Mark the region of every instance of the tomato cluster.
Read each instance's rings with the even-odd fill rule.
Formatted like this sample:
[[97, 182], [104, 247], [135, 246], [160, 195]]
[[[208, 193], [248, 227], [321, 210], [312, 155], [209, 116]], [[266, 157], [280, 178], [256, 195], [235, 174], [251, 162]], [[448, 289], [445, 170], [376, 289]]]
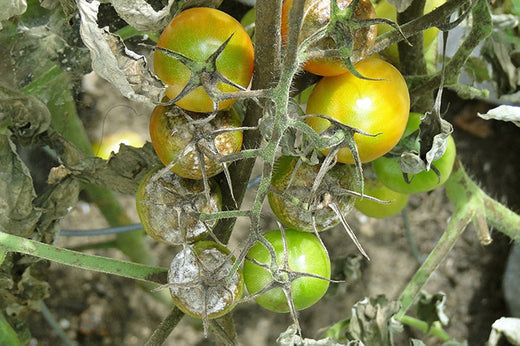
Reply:
[[[312, 153], [284, 155], [273, 158], [270, 183], [266, 195], [273, 213], [285, 227], [262, 234], [258, 232], [240, 258], [244, 259], [241, 270], [225, 246], [203, 239], [211, 235], [217, 218], [206, 221], [200, 216], [218, 213], [222, 208], [222, 198], [219, 187], [210, 179], [228, 168], [221, 158], [232, 155], [239, 157], [242, 144], [241, 120], [225, 93], [244, 89], [249, 85], [253, 69], [253, 46], [247, 32], [237, 21], [219, 10], [207, 8], [192, 8], [179, 13], [165, 29], [158, 42], [154, 57], [154, 72], [165, 84], [165, 98], [151, 113], [150, 134], [155, 151], [165, 167], [153, 170], [142, 182], [137, 193], [137, 209], [146, 232], [153, 238], [171, 245], [184, 245], [173, 261], [169, 273], [169, 287], [176, 305], [190, 315], [205, 319], [218, 317], [228, 312], [240, 298], [244, 283], [250, 295], [259, 305], [276, 312], [294, 312], [311, 306], [326, 293], [331, 275], [330, 259], [318, 233], [341, 223], [361, 252], [366, 255], [344, 218], [354, 207], [371, 217], [384, 218], [398, 213], [407, 203], [409, 194], [429, 190], [441, 185], [449, 176], [455, 155], [453, 141], [449, 137], [446, 154], [431, 164], [435, 169], [404, 178], [398, 161], [388, 154], [398, 143], [417, 135], [421, 119], [415, 113], [410, 117], [410, 99], [405, 79], [393, 65], [378, 57], [367, 57], [376, 37], [376, 25], [370, 25], [376, 13], [370, 1], [361, 0], [352, 14], [355, 24], [341, 23], [344, 32], [313, 40], [313, 33], [327, 27], [332, 13], [344, 15], [351, 0], [337, 1], [338, 8], [331, 12], [329, 0], [306, 0], [299, 42], [303, 46], [312, 41], [300, 55], [309, 58], [301, 64], [307, 71], [320, 75], [321, 79], [312, 89], [306, 103], [305, 114], [298, 119], [304, 146], [311, 145]], [[337, 56], [315, 57], [314, 53], [337, 49], [337, 39], [350, 34], [347, 50], [355, 64]], [[284, 0], [281, 29], [282, 40], [286, 45], [292, 0]], [[375, 175], [364, 178], [359, 176], [361, 164], [371, 164]]]
[[201, 221], [200, 215], [217, 213], [222, 210], [222, 197], [220, 188], [211, 178], [226, 169], [225, 163], [221, 162], [221, 157], [239, 152], [242, 145], [241, 119], [233, 108], [234, 99], [220, 98], [224, 93], [243, 89], [249, 85], [253, 69], [253, 48], [250, 38], [239, 22], [224, 12], [211, 8], [192, 8], [183, 11], [173, 18], [164, 30], [157, 43], [153, 63], [155, 73], [166, 85], [165, 96], [152, 112], [149, 127], [151, 140], [158, 157], [166, 167], [159, 167], [153, 170], [142, 180], [136, 195], [137, 210], [145, 231], [154, 239], [170, 245], [183, 245], [183, 249], [173, 258], [168, 277], [168, 285], [175, 304], [185, 313], [204, 320], [221, 316], [231, 310], [240, 298], [243, 290], [243, 278], [240, 270], [232, 272], [234, 259], [225, 247], [215, 242], [202, 240], [212, 233], [216, 220]]

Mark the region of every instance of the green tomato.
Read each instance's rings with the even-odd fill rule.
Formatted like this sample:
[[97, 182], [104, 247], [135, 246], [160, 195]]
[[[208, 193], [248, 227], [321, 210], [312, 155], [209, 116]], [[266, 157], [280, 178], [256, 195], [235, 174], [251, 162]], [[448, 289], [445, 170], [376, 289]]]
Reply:
[[[244, 261], [243, 273], [246, 286], [250, 294], [255, 294], [274, 281], [284, 281], [288, 283], [288, 272], [280, 269], [289, 270], [293, 272], [305, 273], [317, 275], [326, 279], [330, 279], [331, 271], [330, 259], [326, 250], [318, 239], [313, 234], [286, 228], [285, 235], [287, 246], [287, 257], [289, 268], [283, 268], [282, 258], [284, 254], [284, 248], [281, 230], [274, 230], [264, 234], [265, 239], [272, 245], [276, 254], [276, 264], [271, 263], [271, 255], [268, 249], [260, 243], [256, 243], [248, 252], [247, 257], [269, 266], [271, 270], [266, 269], [249, 260]], [[311, 306], [321, 299], [328, 289], [329, 281], [318, 278], [306, 276], [302, 276], [293, 280], [290, 284], [293, 303], [296, 310], [301, 310]], [[267, 309], [275, 312], [284, 313], [290, 311], [287, 299], [281, 287], [275, 287], [255, 298], [257, 303]]]
[[391, 202], [387, 204], [364, 198], [357, 198], [354, 205], [355, 208], [366, 216], [376, 218], [384, 218], [392, 216], [400, 212], [406, 205], [409, 199], [409, 195], [396, 192], [388, 188], [377, 179], [373, 178], [364, 179], [364, 195], [374, 197], [382, 201]]
[[398, 160], [393, 158], [382, 157], [373, 161], [372, 166], [375, 173], [379, 180], [386, 186], [394, 191], [406, 194], [410, 194], [430, 191], [442, 185], [447, 180], [451, 173], [454, 164], [456, 153], [455, 143], [451, 135], [447, 138], [447, 147], [443, 156], [432, 163], [440, 173], [439, 178], [433, 169], [408, 176], [409, 182], [405, 182]]

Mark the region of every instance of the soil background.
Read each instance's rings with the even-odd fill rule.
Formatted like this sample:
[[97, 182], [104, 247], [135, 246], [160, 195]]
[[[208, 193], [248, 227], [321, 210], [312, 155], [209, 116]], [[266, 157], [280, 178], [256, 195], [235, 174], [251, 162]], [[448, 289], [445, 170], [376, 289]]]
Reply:
[[[51, 295], [45, 302], [52, 315], [71, 340], [83, 345], [139, 345], [144, 343], [168, 312], [168, 308], [156, 302], [132, 280], [70, 268], [51, 262], [49, 276]], [[468, 340], [469, 345], [483, 345], [488, 338], [492, 323], [498, 318], [509, 315], [502, 291], [502, 278], [511, 242], [498, 232], [493, 232], [493, 244], [482, 247], [471, 224], [453, 250], [427, 284], [426, 289], [431, 294], [441, 291], [447, 294], [446, 314], [451, 318], [445, 330], [459, 341]], [[371, 258], [371, 262], [364, 262], [361, 279], [344, 284], [337, 284], [325, 298], [314, 306], [299, 313], [304, 337], [318, 338], [323, 329], [350, 315], [351, 305], [365, 297], [374, 297], [383, 293], [390, 299], [396, 299], [419, 265], [411, 250], [410, 242], [406, 238], [402, 214], [383, 220], [370, 219], [353, 210], [347, 219]], [[446, 119], [455, 124], [454, 134], [459, 155], [466, 168], [481, 184], [486, 191], [516, 211], [520, 211], [520, 186], [518, 149], [520, 145], [520, 129], [511, 124], [479, 120], [475, 113], [491, 106], [477, 101], [463, 102], [448, 92], [444, 104], [448, 105]], [[150, 110], [125, 100], [105, 82], [92, 75], [85, 79], [81, 115], [93, 140], [102, 140], [111, 133], [131, 129], [148, 139], [148, 122]], [[442, 234], [452, 211], [452, 207], [442, 188], [432, 192], [411, 196], [408, 208], [412, 236], [421, 256], [425, 257]], [[239, 340], [242, 345], [273, 345], [276, 339], [291, 323], [290, 314], [274, 314], [252, 303], [238, 305], [233, 313]], [[107, 226], [97, 208], [86, 200], [82, 200], [62, 222], [62, 229], [95, 229]], [[167, 340], [167, 345], [210, 345], [215, 343], [213, 337], [204, 338], [200, 321], [185, 316]], [[321, 234], [332, 259], [358, 254], [354, 245], [339, 227]], [[29, 320], [34, 345], [59, 345], [63, 343], [40, 313], [34, 313]], [[111, 240], [111, 236], [94, 237], [60, 237], [56, 245], [71, 248]], [[172, 248], [147, 239], [159, 264], [166, 267], [179, 248]], [[230, 244], [232, 250], [246, 235], [248, 223], [238, 222]], [[121, 201], [134, 221], [138, 222], [134, 196], [120, 196]], [[418, 331], [406, 328], [396, 341], [397, 345], [408, 345], [408, 337], [423, 337]], [[110, 257], [125, 258], [117, 250], [97, 249], [86, 252]], [[267, 204], [264, 219], [266, 228], [277, 228]], [[244, 205], [254, 196], [254, 188], [248, 192]], [[436, 345], [436, 339], [424, 339], [428, 345]]]

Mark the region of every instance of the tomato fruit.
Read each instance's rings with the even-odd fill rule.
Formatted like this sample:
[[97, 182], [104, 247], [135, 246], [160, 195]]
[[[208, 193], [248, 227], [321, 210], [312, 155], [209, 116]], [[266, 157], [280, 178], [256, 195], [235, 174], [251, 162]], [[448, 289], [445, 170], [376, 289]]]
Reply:
[[[339, 76], [322, 78], [316, 85], [308, 99], [306, 114], [322, 114], [327, 115], [350, 127], [357, 128], [375, 136], [369, 136], [356, 133], [354, 137], [360, 158], [363, 163], [371, 161], [385, 154], [397, 144], [403, 133], [407, 123], [409, 112], [410, 100], [406, 82], [398, 70], [390, 64], [378, 58], [371, 57], [361, 61], [354, 66], [365, 77], [381, 80], [368, 80], [358, 78], [349, 72]], [[317, 133], [321, 133], [331, 125], [330, 121], [322, 118], [314, 117], [309, 117], [306, 121]], [[339, 150], [337, 157], [339, 162], [351, 164], [355, 162], [350, 149], [346, 147]], [[324, 154], [329, 151], [325, 149]]]
[[364, 183], [364, 195], [374, 197], [382, 201], [391, 202], [387, 204], [365, 198], [356, 198], [354, 206], [360, 212], [369, 217], [378, 218], [384, 218], [392, 216], [400, 212], [406, 205], [409, 199], [409, 195], [396, 192], [388, 188], [375, 178], [365, 178]]
[[100, 141], [93, 142], [92, 145], [95, 155], [106, 160], [110, 157], [112, 153], [117, 153], [119, 150], [120, 144], [123, 144], [136, 147], [141, 147], [145, 144], [145, 140], [137, 133], [132, 131], [125, 131], [117, 133], [111, 134], [107, 136]]
[[405, 180], [398, 160], [393, 158], [382, 157], [372, 162], [372, 167], [378, 178], [385, 186], [397, 192], [408, 194], [430, 191], [442, 185], [447, 180], [451, 173], [454, 164], [456, 153], [455, 143], [451, 135], [447, 139], [447, 145], [446, 150], [443, 156], [432, 163], [440, 173], [439, 178], [433, 169], [408, 176], [409, 184]]
[[[213, 146], [220, 155], [227, 155], [237, 152], [241, 149], [242, 141], [242, 132], [238, 130], [220, 133], [216, 136], [211, 136], [214, 131], [228, 128], [241, 127], [241, 122], [237, 113], [233, 108], [223, 111], [219, 111], [215, 118], [209, 122], [202, 122], [194, 125], [188, 121], [182, 110], [174, 105], [171, 106], [156, 106], [152, 113], [149, 126], [152, 144], [160, 160], [166, 165], [177, 159], [178, 160], [171, 170], [183, 178], [198, 179], [203, 178], [199, 157], [195, 149], [189, 151], [182, 157], [178, 157], [184, 152], [185, 148], [194, 141], [200, 140], [205, 141], [206, 146]], [[211, 177], [223, 171], [223, 165], [204, 155], [204, 165], [207, 176]], [[203, 119], [206, 115], [201, 113], [185, 112], [194, 120]]]
[[205, 224], [199, 220], [199, 213], [211, 213], [220, 211], [222, 207], [222, 198], [220, 188], [210, 181], [211, 192], [209, 201], [205, 193], [203, 181], [198, 180], [184, 179], [169, 171], [163, 174], [161, 170], [162, 166], [154, 169], [143, 178], [136, 193], [136, 205], [138, 214], [145, 231], [155, 240], [172, 245], [192, 243], [207, 236], [208, 230], [215, 226], [217, 220], [208, 220]]
[[[386, 0], [382, 0], [375, 5], [375, 11], [378, 18], [385, 18], [396, 22], [397, 16], [396, 8]], [[437, 37], [439, 33], [439, 29], [435, 27], [432, 27], [423, 31], [423, 43], [425, 52], [430, 47]], [[397, 64], [399, 63], [399, 55], [397, 45], [396, 43], [383, 50], [382, 55], [389, 59], [392, 63]], [[432, 11], [446, 2], [446, 0], [426, 0], [424, 11], [424, 15]], [[392, 27], [386, 24], [377, 24], [377, 33], [380, 35], [394, 29]]]
[[[216, 59], [216, 67], [219, 72], [233, 82], [243, 87], [247, 87], [252, 76], [254, 55], [253, 47], [250, 37], [238, 21], [224, 12], [210, 8], [192, 8], [184, 11], [172, 19], [162, 33], [157, 43], [157, 47], [162, 47], [181, 54], [195, 61], [204, 62], [231, 36], [230, 40], [225, 48]], [[170, 99], [174, 99], [182, 90], [191, 78], [191, 71], [181, 62], [157, 50], [154, 55], [154, 72], [167, 85], [166, 96]], [[177, 102], [177, 105], [187, 110], [198, 112], [210, 112], [214, 111], [212, 101], [201, 85]], [[222, 92], [237, 91], [235, 87], [222, 83], [218, 83], [216, 88]], [[219, 102], [218, 109], [228, 108], [235, 100], [226, 100]]]
[[[268, 200], [273, 212], [282, 223], [288, 227], [308, 232], [314, 232], [311, 210], [307, 209], [302, 203], [308, 203], [313, 183], [316, 179], [321, 165], [312, 165], [302, 162], [293, 176], [294, 170], [298, 161], [298, 157], [282, 156], [276, 160], [271, 185], [271, 190], [268, 194]], [[336, 165], [327, 172], [317, 192], [319, 200], [324, 204], [322, 208], [315, 210], [314, 214], [317, 230], [322, 231], [335, 226], [340, 222], [339, 218], [333, 210], [326, 205], [328, 199], [332, 197], [342, 215], [346, 215], [350, 212], [353, 202], [353, 197], [349, 195], [333, 196], [334, 190], [343, 189], [350, 190], [354, 185], [354, 178], [352, 168], [347, 165]], [[296, 203], [289, 198], [295, 199], [300, 203]], [[285, 195], [279, 193], [284, 191]]]
[[[306, 0], [305, 3], [303, 22], [298, 42], [302, 42], [328, 23], [330, 19], [330, 0]], [[341, 74], [349, 70], [340, 58], [319, 58], [310, 60], [305, 62], [303, 67], [306, 71], [323, 76], [333, 76]], [[353, 32], [354, 43], [351, 58], [356, 61], [364, 59], [374, 44], [377, 34], [377, 25], [358, 29]], [[360, 19], [373, 19], [376, 15], [374, 7], [369, 0], [361, 0], [354, 12], [353, 18]], [[282, 17], [281, 28], [282, 42], [286, 42], [289, 29], [289, 13], [292, 6], [293, 0], [285, 0], [282, 9]], [[311, 50], [324, 50], [336, 48], [336, 44], [332, 38], [325, 37], [317, 42]], [[338, 0], [338, 7], [343, 10], [350, 4], [351, 0]]]
[[[249, 251], [243, 266], [244, 280], [249, 294], [255, 294], [274, 281], [289, 281], [287, 271], [297, 272], [317, 275], [326, 279], [330, 279], [331, 269], [330, 259], [326, 250], [313, 234], [286, 228], [284, 232], [288, 248], [284, 250], [282, 234], [280, 230], [275, 230], [265, 233], [264, 237], [273, 247], [276, 253], [276, 266], [271, 261], [270, 251], [262, 243], [256, 243]], [[290, 282], [293, 303], [296, 310], [301, 310], [311, 306], [321, 299], [328, 289], [329, 281], [318, 278], [306, 276], [301, 276]], [[269, 310], [282, 313], [290, 311], [287, 299], [281, 287], [275, 287], [256, 297], [255, 301], [260, 305]], [[282, 257], [286, 250], [289, 269], [283, 267]], [[270, 267], [271, 271], [247, 259], [253, 259]]]
[[235, 302], [243, 295], [243, 277], [240, 269], [229, 279], [235, 258], [229, 256], [229, 250], [213, 241], [200, 241], [181, 250], [174, 258], [171, 263], [168, 274], [168, 281], [172, 297], [175, 304], [181, 311], [193, 317], [210, 319], [222, 316], [229, 312], [235, 306]]

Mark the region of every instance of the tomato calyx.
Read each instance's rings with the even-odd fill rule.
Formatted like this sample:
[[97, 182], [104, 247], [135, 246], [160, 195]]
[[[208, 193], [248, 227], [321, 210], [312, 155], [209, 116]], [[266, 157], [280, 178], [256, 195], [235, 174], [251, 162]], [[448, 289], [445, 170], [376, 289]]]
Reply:
[[[436, 174], [439, 181], [441, 180], [440, 173], [434, 163], [443, 156], [446, 151], [448, 143], [448, 138], [453, 131], [453, 127], [450, 123], [436, 115], [435, 110], [428, 112], [424, 115], [412, 112], [403, 137], [395, 147], [385, 156], [397, 160], [401, 168], [405, 182], [410, 183], [411, 181], [410, 175], [414, 175], [424, 171], [432, 170]], [[419, 118], [418, 122], [416, 118]]]
[[306, 118], [321, 118], [329, 121], [331, 125], [318, 135], [317, 138], [312, 138], [315, 144], [315, 149], [319, 151], [328, 150], [326, 154], [326, 162], [331, 162], [342, 148], [347, 147], [351, 151], [358, 174], [361, 180], [362, 174], [362, 164], [354, 137], [355, 133], [365, 136], [372, 137], [376, 137], [382, 133], [372, 134], [357, 128], [341, 123], [339, 120], [324, 114], [308, 114], [303, 117]]
[[202, 241], [183, 248], [172, 260], [168, 273], [168, 283], [158, 288], [169, 288], [175, 304], [184, 312], [197, 318], [202, 318], [205, 336], [207, 333], [209, 319], [217, 318], [229, 312], [240, 299], [243, 291], [243, 276], [241, 271], [232, 271], [234, 259], [227, 248], [212, 241]]
[[[359, 78], [366, 78], [355, 69], [354, 64], [367, 56], [369, 51], [373, 47], [376, 35], [376, 25], [381, 21], [375, 18], [375, 11], [369, 1], [359, 0], [354, 0], [342, 9], [336, 0], [330, 2], [330, 17], [327, 23], [304, 40], [301, 45], [302, 57], [302, 61], [321, 59], [340, 58], [345, 66], [346, 69]], [[326, 40], [329, 40], [330, 44], [325, 44]]]
[[[310, 272], [302, 272], [291, 269], [290, 260], [289, 247], [286, 232], [296, 232], [291, 229], [284, 230], [283, 227], [279, 227], [282, 243], [282, 249], [281, 253], [276, 250], [272, 243], [263, 236], [257, 240], [267, 249], [270, 258], [268, 263], [262, 262], [248, 256], [244, 259], [264, 269], [270, 274], [270, 281], [259, 290], [242, 299], [246, 302], [257, 298], [274, 289], [281, 289], [284, 295], [295, 326], [301, 332], [297, 315], [297, 310], [293, 298], [293, 282], [298, 279], [303, 278], [313, 278], [325, 281], [329, 283], [333, 281], [330, 278], [321, 276]], [[323, 245], [320, 240], [321, 246], [325, 249]]]
[[[168, 101], [158, 104], [165, 106], [173, 105], [197, 88], [201, 86], [211, 99], [213, 110], [210, 117], [215, 116], [218, 110], [219, 101], [236, 97], [235, 93], [223, 93], [217, 88], [217, 84], [222, 83], [233, 87], [241, 91], [246, 91], [247, 89], [229, 79], [221, 73], [217, 68], [217, 59], [224, 50], [233, 36], [232, 34], [204, 61], [199, 61], [191, 59], [182, 54], [163, 47], [157, 46], [153, 48], [163, 53], [167, 56], [180, 62], [190, 70], [191, 74], [190, 79], [184, 87], [176, 97]], [[234, 94], [232, 97], [224, 94]]]

